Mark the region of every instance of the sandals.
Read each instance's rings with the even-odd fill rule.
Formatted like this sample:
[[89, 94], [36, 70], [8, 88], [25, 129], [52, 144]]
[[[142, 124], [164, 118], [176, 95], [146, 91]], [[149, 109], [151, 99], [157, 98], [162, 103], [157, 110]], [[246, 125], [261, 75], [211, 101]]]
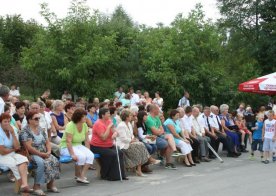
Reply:
[[36, 190], [34, 190], [33, 193], [35, 195], [42, 196], [46, 196], [46, 194], [42, 191], [44, 190], [38, 189]]
[[50, 188], [47, 188], [47, 192], [57, 193], [61, 193], [60, 192], [57, 188], [58, 187], [54, 187]]
[[29, 188], [29, 186], [24, 186], [26, 187], [20, 187], [20, 193], [33, 193], [34, 191], [34, 190]]
[[89, 181], [85, 179], [78, 178], [77, 177], [76, 182], [84, 184], [89, 184], [90, 182]]

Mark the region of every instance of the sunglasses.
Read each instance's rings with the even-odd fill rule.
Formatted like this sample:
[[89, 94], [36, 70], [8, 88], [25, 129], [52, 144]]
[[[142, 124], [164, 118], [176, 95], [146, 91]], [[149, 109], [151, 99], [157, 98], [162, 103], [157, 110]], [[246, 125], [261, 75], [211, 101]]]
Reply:
[[41, 119], [38, 117], [34, 118], [31, 120], [39, 121]]

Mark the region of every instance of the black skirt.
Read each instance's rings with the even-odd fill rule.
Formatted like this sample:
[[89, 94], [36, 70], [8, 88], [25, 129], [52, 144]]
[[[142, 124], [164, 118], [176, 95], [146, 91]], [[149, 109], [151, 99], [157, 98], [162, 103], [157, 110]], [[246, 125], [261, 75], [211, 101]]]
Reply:
[[[91, 151], [95, 154], [100, 154], [99, 162], [100, 162], [101, 169], [100, 174], [101, 172], [101, 178], [107, 180], [113, 181], [120, 180], [119, 166], [117, 157], [116, 148], [114, 147], [109, 148], [92, 146], [91, 144]], [[123, 155], [123, 153], [122, 151], [118, 149], [119, 155], [120, 165], [122, 176], [122, 178], [126, 178], [125, 171]]]

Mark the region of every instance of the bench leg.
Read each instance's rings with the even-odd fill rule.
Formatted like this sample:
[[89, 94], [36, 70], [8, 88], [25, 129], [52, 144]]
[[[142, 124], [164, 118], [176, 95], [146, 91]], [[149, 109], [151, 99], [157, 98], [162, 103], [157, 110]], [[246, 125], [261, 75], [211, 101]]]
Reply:
[[17, 194], [19, 194], [20, 190], [21, 183], [19, 182], [21, 181], [15, 180], [14, 188], [14, 192]]
[[101, 173], [100, 175], [101, 168], [100, 164], [99, 159], [95, 159], [96, 161], [96, 165], [95, 163], [96, 169], [96, 175], [99, 179], [101, 177]]

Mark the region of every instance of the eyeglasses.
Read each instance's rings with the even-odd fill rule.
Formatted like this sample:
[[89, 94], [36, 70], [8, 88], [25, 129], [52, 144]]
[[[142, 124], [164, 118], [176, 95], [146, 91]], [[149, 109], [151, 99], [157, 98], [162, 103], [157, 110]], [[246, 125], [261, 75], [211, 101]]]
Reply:
[[33, 118], [32, 120], [39, 121], [40, 119], [40, 117], [35, 117], [37, 118]]

